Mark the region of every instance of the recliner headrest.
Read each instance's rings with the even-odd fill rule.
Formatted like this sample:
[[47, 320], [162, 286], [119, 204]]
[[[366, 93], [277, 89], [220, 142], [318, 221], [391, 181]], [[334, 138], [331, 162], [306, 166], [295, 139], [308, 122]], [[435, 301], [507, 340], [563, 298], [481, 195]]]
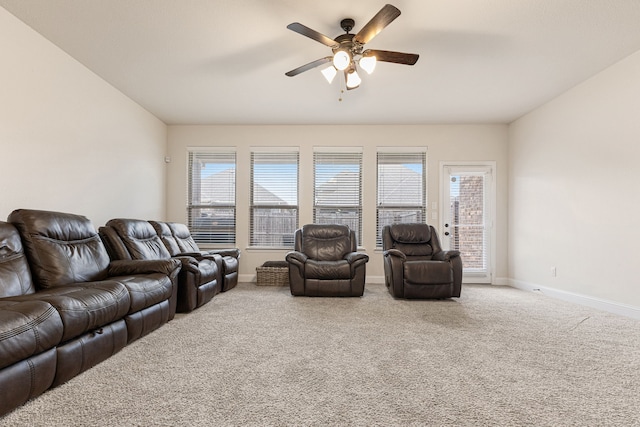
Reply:
[[21, 239], [18, 230], [11, 224], [0, 221], [0, 298], [28, 294], [35, 292], [35, 289], [26, 257], [24, 253]]
[[349, 226], [333, 224], [335, 225], [312, 224], [307, 224], [302, 227], [302, 234], [304, 238], [331, 239], [350, 236], [350, 229], [347, 227]]
[[129, 237], [141, 240], [158, 237], [157, 233], [153, 227], [148, 221], [135, 219], [130, 219], [118, 218], [109, 220], [106, 225], [114, 228], [121, 237]]
[[188, 227], [187, 228], [186, 224], [175, 222], [169, 222], [167, 224], [171, 231], [171, 232], [182, 252], [196, 252], [200, 251], [199, 247], [193, 238]]
[[19, 231], [25, 253], [29, 261], [31, 270], [38, 285], [45, 288], [87, 281], [103, 280], [107, 275], [107, 269], [110, 261], [107, 251], [92, 222], [84, 216], [70, 213], [24, 209], [16, 209], [7, 218]]
[[154, 228], [148, 221], [136, 219], [115, 218], [108, 221], [105, 225], [114, 229], [126, 247], [132, 259], [169, 259], [171, 255]]
[[428, 243], [431, 239], [431, 228], [428, 224], [416, 223], [410, 224], [397, 224], [391, 225], [389, 230], [391, 236], [397, 243], [420, 244]]
[[154, 221], [152, 220], [148, 222], [153, 226], [157, 233], [160, 237], [165, 246], [172, 256], [176, 256], [182, 252], [176, 239], [173, 234], [169, 223], [161, 221]]
[[0, 260], [14, 256], [14, 255], [23, 253], [23, 248], [19, 233], [13, 225], [5, 222], [0, 221]]
[[96, 237], [97, 233], [93, 223], [87, 217], [75, 214], [51, 211], [24, 209], [15, 209], [9, 216], [9, 222], [13, 223], [20, 231], [27, 231], [31, 237], [40, 236], [60, 241], [76, 241]]

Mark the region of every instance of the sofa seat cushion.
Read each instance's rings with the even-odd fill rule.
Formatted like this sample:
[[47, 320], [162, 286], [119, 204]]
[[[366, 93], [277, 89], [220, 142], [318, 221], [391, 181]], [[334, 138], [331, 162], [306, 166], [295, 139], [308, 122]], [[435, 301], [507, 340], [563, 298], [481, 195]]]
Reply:
[[435, 261], [408, 261], [404, 263], [404, 279], [407, 283], [416, 284], [449, 284], [453, 282], [453, 271], [449, 262]]
[[51, 304], [41, 301], [8, 301], [0, 300], [0, 369], [4, 368], [22, 360], [43, 352], [56, 346], [62, 340], [63, 332], [63, 323], [59, 314]]
[[115, 281], [101, 281], [99, 282], [89, 282], [43, 289], [34, 294], [6, 298], [6, 300], [19, 301], [44, 301], [52, 305], [60, 315], [64, 328], [62, 340], [64, 342], [123, 318], [130, 310], [130, 300], [129, 293], [124, 285]]
[[350, 265], [346, 260], [332, 261], [320, 261], [312, 259], [308, 259], [305, 266], [305, 279], [320, 279], [324, 280], [347, 279], [351, 279], [351, 269]]
[[173, 283], [167, 275], [159, 273], [112, 277], [111, 279], [119, 282], [125, 286], [130, 296], [130, 306], [129, 313], [133, 313], [167, 300], [171, 297], [173, 289]]

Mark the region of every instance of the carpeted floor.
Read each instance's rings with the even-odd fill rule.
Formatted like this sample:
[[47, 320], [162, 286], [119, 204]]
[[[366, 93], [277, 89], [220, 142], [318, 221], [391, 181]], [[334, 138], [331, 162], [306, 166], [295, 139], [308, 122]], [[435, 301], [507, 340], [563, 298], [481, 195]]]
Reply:
[[354, 425], [369, 426], [627, 426], [640, 425], [640, 322], [508, 287], [484, 285], [464, 285], [461, 299], [437, 301], [395, 301], [382, 285], [368, 284], [363, 298], [316, 298], [292, 297], [287, 288], [242, 284], [192, 313], [177, 316], [175, 320], [133, 344], [105, 362], [0, 419], [0, 426], [297, 426]]

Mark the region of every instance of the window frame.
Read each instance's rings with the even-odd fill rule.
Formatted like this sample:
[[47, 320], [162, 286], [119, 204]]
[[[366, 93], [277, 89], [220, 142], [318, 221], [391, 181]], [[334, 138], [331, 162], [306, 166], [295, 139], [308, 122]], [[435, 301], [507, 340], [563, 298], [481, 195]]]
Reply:
[[[237, 185], [236, 181], [237, 171], [237, 153], [235, 147], [219, 147], [215, 148], [205, 147], [187, 147], [187, 198], [186, 205], [187, 225], [196, 243], [213, 247], [227, 247], [236, 245], [237, 237]], [[232, 195], [228, 198], [223, 197], [227, 202], [219, 202], [201, 203], [202, 197], [199, 203], [194, 201], [194, 185], [198, 185], [194, 181], [200, 181], [199, 196], [203, 196], [202, 175], [196, 180], [194, 174], [194, 164], [195, 160], [202, 164], [232, 164], [233, 166], [229, 182], [232, 186], [226, 186], [228, 191], [225, 195]], [[197, 210], [221, 210], [232, 210], [230, 225], [221, 227], [223, 231], [231, 238], [209, 239], [201, 237], [200, 227], [195, 224], [196, 217], [193, 213]], [[215, 191], [207, 194], [209, 198], [214, 201], [217, 197]], [[205, 230], [201, 232], [213, 234], [213, 230]], [[221, 188], [220, 186], [211, 186], [210, 190]], [[232, 160], [224, 163], [225, 160]]]
[[[427, 223], [428, 192], [427, 181], [428, 172], [427, 165], [427, 147], [378, 147], [376, 154], [376, 250], [382, 250], [382, 228], [386, 225], [396, 223], [381, 220], [381, 211], [388, 211], [405, 212], [418, 217], [416, 221], [422, 223]], [[404, 203], [390, 203], [381, 201], [381, 184], [381, 165], [385, 165], [400, 164], [421, 164], [421, 202], [416, 204]], [[404, 158], [409, 160], [415, 157], [415, 162], [408, 161], [403, 163], [398, 163]], [[386, 157], [386, 161], [382, 162], [380, 161]]]
[[[363, 190], [362, 186], [363, 174], [363, 152], [362, 147], [314, 147], [313, 156], [313, 181], [314, 185], [313, 204], [313, 223], [329, 224], [320, 220], [319, 210], [338, 211], [343, 210], [356, 212], [357, 222], [356, 228], [351, 227], [349, 223], [349, 219], [346, 217], [341, 221], [333, 221], [330, 223], [340, 224], [349, 226], [356, 234], [357, 241], [361, 242], [363, 220], [362, 215], [363, 210], [362, 199]], [[319, 202], [319, 193], [322, 189], [321, 186], [330, 181], [324, 181], [319, 184], [318, 165], [338, 165], [343, 164], [351, 166], [356, 165], [358, 169], [356, 179], [347, 179], [347, 184], [356, 183], [357, 187], [355, 191], [357, 200], [356, 204], [342, 203], [338, 198], [346, 198], [350, 196], [348, 193], [342, 193], [342, 197], [332, 198], [334, 203], [324, 204]], [[322, 178], [330, 177], [330, 174], [323, 174]]]
[[[249, 223], [249, 247], [256, 249], [292, 249], [294, 246], [294, 232], [299, 226], [300, 203], [299, 196], [300, 164], [300, 155], [297, 147], [269, 148], [251, 148], [250, 161]], [[264, 159], [266, 165], [268, 160], [274, 161], [281, 157], [288, 157], [295, 161], [289, 164], [295, 164], [295, 187], [293, 192], [288, 197], [295, 196], [295, 204], [285, 203], [272, 203], [256, 202], [256, 179], [255, 174], [256, 156], [260, 160]], [[265, 216], [256, 215], [259, 210], [273, 210], [278, 211], [289, 210], [294, 212], [294, 225], [289, 227], [283, 225], [284, 229], [292, 228], [289, 231], [285, 230], [281, 233], [274, 233], [272, 228], [260, 238], [256, 233], [257, 221]], [[282, 244], [271, 244], [267, 241], [267, 236], [274, 236], [279, 234], [282, 238]], [[270, 178], [274, 182], [286, 182], [288, 177], [278, 177], [278, 173], [274, 173]], [[286, 221], [286, 215], [281, 218]], [[268, 215], [266, 217], [270, 218], [272, 216]], [[262, 184], [261, 187], [265, 188]]]

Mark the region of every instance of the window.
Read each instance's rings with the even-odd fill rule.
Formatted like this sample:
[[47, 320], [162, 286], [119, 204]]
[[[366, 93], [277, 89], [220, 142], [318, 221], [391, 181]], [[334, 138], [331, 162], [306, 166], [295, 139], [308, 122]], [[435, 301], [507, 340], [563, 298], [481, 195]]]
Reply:
[[426, 150], [418, 152], [378, 152], [377, 157], [377, 233], [376, 246], [382, 248], [382, 229], [385, 225], [397, 223], [426, 222]]
[[346, 225], [355, 232], [358, 242], [361, 234], [362, 192], [362, 151], [354, 152], [354, 148], [343, 152], [336, 152], [334, 148], [327, 152], [316, 150], [314, 154], [314, 223], [321, 224], [339, 224]]
[[267, 247], [293, 247], [293, 236], [298, 224], [298, 178], [299, 156], [298, 152], [285, 151], [287, 152], [251, 152], [251, 203], [250, 226], [250, 246]]
[[187, 211], [188, 225], [195, 241], [199, 243], [234, 245], [236, 238], [236, 193], [235, 189], [236, 167], [236, 153], [232, 151], [189, 151], [188, 164], [188, 200]]

